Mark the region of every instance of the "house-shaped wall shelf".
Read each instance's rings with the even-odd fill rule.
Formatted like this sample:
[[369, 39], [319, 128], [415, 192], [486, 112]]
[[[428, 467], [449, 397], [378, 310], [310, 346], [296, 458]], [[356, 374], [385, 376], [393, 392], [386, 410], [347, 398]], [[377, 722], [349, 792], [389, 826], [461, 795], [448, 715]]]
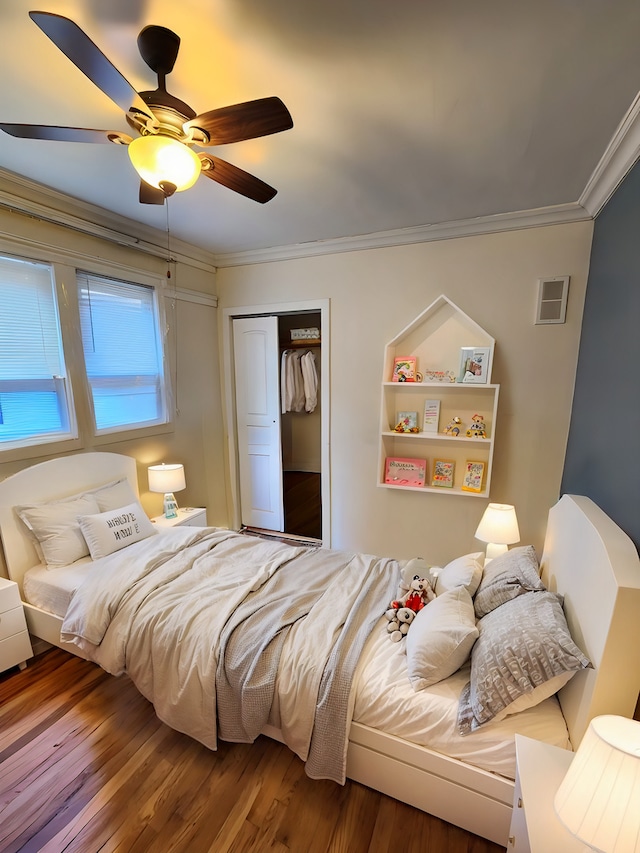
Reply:
[[[490, 384], [495, 340], [446, 296], [441, 295], [392, 340], [386, 345], [383, 369], [378, 484], [382, 487], [428, 493], [489, 497], [499, 386]], [[389, 459], [413, 459], [426, 462], [426, 477], [424, 485], [406, 484], [396, 471], [387, 476]], [[416, 358], [417, 381], [393, 381], [395, 359], [407, 357]], [[462, 348], [474, 351], [481, 366], [477, 374], [463, 370]], [[403, 413], [416, 414], [416, 432], [400, 432], [396, 429]], [[426, 404], [437, 413], [430, 431], [425, 419]], [[449, 485], [447, 476], [436, 476], [436, 471], [453, 474]], [[454, 418], [461, 421], [446, 430]]]

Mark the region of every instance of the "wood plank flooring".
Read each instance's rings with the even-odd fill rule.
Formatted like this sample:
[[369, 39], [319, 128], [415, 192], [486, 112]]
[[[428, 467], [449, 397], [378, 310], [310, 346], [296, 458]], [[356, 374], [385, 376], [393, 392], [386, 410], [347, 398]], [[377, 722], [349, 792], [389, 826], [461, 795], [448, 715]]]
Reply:
[[55, 648], [33, 659], [24, 671], [14, 669], [0, 676], [0, 852], [5, 853], [256, 853], [474, 853], [501, 853], [502, 848], [350, 781], [343, 787], [328, 781], [312, 781], [305, 775], [302, 762], [282, 745], [262, 737], [252, 745], [222, 744], [216, 753], [161, 723], [148, 703], [127, 678], [114, 678], [90, 663]]
[[318, 539], [322, 538], [321, 476], [319, 473], [295, 471], [283, 471], [283, 497], [285, 521], [285, 533]]

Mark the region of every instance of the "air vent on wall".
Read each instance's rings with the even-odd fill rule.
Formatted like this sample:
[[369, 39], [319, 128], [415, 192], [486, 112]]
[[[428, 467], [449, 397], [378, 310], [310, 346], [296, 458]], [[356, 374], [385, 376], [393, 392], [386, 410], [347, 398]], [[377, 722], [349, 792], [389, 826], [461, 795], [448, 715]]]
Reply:
[[538, 280], [538, 294], [535, 324], [560, 324], [565, 322], [569, 283], [570, 276], [543, 278]]

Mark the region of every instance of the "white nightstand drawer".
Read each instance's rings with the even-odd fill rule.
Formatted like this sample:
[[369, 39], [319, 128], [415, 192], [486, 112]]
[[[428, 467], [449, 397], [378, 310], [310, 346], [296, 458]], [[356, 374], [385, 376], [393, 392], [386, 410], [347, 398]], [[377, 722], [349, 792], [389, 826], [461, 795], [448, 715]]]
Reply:
[[14, 582], [1, 578], [0, 579], [0, 613], [10, 610], [17, 607], [21, 607], [21, 600], [18, 585]]
[[167, 519], [163, 516], [159, 516], [151, 519], [159, 528], [168, 528], [180, 526], [207, 527], [206, 508], [179, 508], [176, 517], [171, 519]]
[[22, 605], [14, 608], [0, 613], [0, 640], [5, 639], [19, 633], [27, 630], [26, 621]]
[[19, 664], [23, 664], [27, 659], [32, 657], [33, 653], [28, 632], [24, 631], [0, 641], [0, 672]]

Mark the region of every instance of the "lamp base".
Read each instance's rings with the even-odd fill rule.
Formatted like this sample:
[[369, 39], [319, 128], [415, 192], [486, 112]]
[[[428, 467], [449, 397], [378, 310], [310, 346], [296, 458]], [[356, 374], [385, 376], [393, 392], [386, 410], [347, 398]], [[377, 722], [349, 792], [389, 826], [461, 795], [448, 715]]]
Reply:
[[488, 543], [486, 548], [485, 565], [493, 559], [507, 552], [509, 547], [505, 544]]
[[163, 505], [164, 517], [168, 519], [176, 518], [178, 515], [178, 507], [177, 502], [173, 493], [165, 493]]

